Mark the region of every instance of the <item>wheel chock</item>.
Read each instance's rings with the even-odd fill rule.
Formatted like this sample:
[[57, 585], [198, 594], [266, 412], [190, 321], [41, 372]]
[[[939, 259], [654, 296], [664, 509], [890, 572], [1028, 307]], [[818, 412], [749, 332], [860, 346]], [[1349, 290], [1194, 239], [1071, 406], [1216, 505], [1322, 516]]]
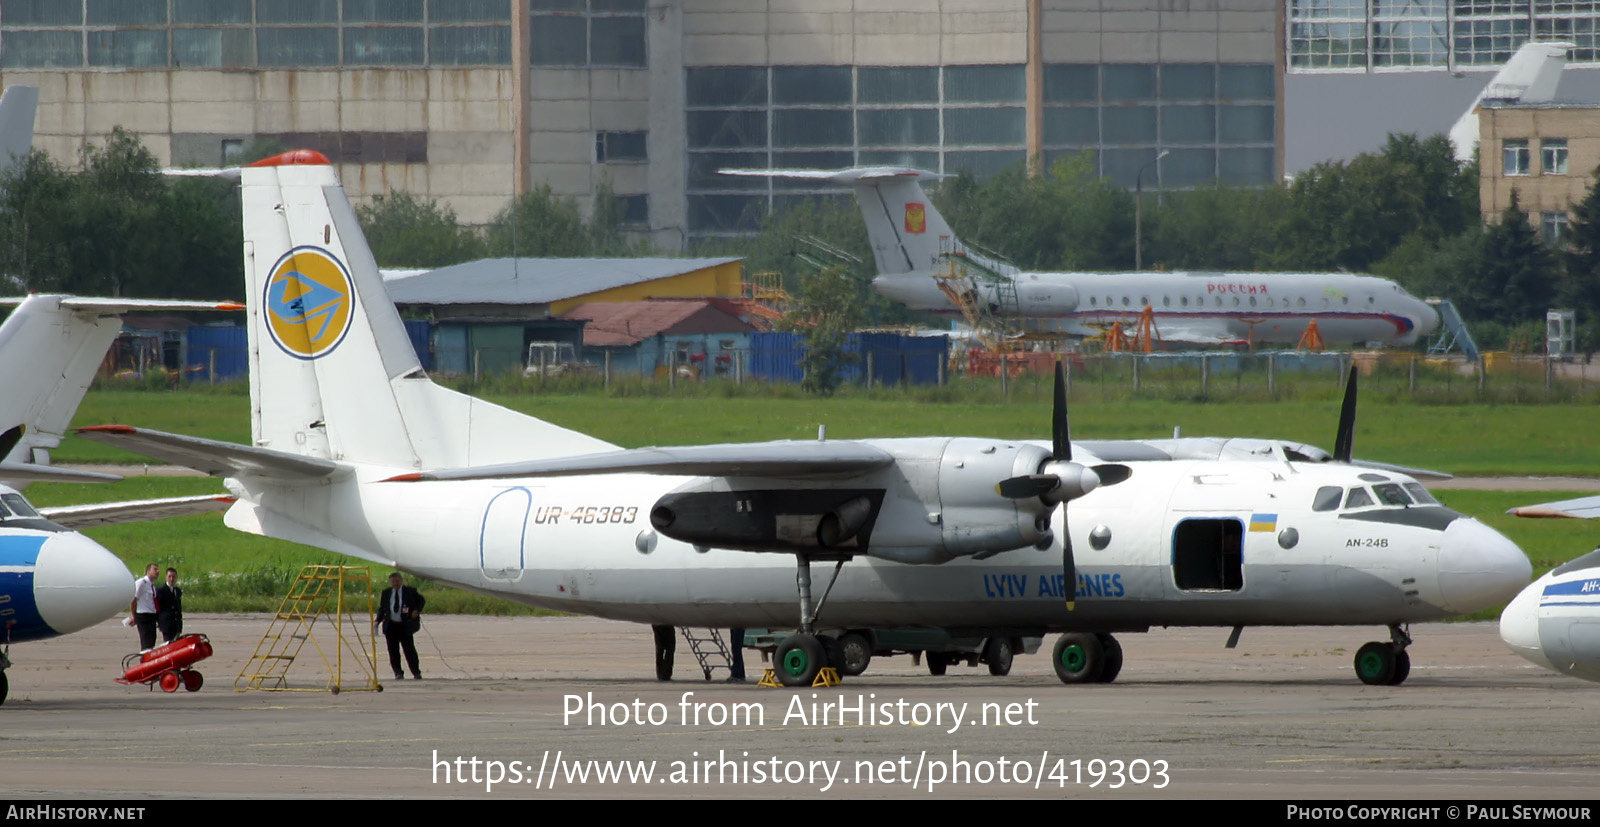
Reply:
[[832, 667], [824, 667], [819, 672], [812, 685], [813, 688], [820, 687], [831, 687], [840, 685], [842, 681], [837, 669]]
[[778, 688], [782, 686], [776, 679], [775, 670], [772, 668], [765, 668], [763, 676], [757, 685], [764, 687], [769, 687]]

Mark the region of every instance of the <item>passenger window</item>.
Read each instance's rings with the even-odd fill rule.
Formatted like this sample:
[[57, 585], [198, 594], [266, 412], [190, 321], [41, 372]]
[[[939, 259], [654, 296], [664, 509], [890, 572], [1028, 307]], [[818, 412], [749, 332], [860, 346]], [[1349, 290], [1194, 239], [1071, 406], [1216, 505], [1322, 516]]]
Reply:
[[1314, 499], [1313, 510], [1319, 512], [1333, 511], [1338, 508], [1343, 497], [1344, 492], [1342, 488], [1335, 486], [1326, 486], [1318, 489]]
[[1418, 504], [1431, 505], [1439, 505], [1438, 501], [1419, 483], [1407, 483], [1403, 486], [1406, 490]]
[[1403, 506], [1408, 506], [1412, 504], [1411, 499], [1398, 484], [1389, 483], [1374, 486], [1374, 490], [1380, 503], [1384, 505]]
[[1368, 494], [1365, 488], [1357, 487], [1350, 490], [1344, 506], [1347, 509], [1366, 507], [1370, 506], [1374, 504], [1372, 497]]

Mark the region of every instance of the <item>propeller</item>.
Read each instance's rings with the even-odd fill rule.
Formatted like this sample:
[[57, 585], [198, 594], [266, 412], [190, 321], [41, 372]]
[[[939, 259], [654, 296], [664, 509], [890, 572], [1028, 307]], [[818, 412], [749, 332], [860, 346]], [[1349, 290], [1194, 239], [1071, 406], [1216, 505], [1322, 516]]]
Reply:
[[1352, 460], [1353, 446], [1353, 435], [1355, 423], [1357, 390], [1357, 370], [1352, 364], [1342, 403], [1333, 456], [1335, 461], [1348, 463]]
[[[1051, 509], [1088, 493], [1103, 484], [1112, 484], [1125, 480], [1132, 471], [1125, 465], [1103, 465], [1091, 468], [1071, 461], [1071, 448], [1063, 365], [1058, 359], [1055, 368], [1052, 420], [1052, 453], [1035, 474], [1007, 478], [996, 485], [996, 491], [1003, 497], [1016, 500], [1038, 498]], [[1067, 605], [1069, 610], [1075, 608], [1076, 575], [1072, 544], [1064, 514], [1062, 539], [1064, 585], [1068, 590]]]
[[2, 461], [10, 454], [12, 450], [19, 442], [25, 430], [25, 425], [17, 425], [0, 435], [0, 461]]

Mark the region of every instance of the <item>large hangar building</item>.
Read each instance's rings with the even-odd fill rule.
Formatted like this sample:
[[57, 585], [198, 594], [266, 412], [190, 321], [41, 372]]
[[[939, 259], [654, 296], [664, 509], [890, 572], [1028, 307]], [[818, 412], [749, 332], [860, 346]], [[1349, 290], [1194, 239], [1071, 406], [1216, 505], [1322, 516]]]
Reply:
[[257, 136], [319, 149], [335, 159], [354, 198], [400, 189], [444, 200], [471, 224], [488, 221], [512, 193], [543, 185], [586, 204], [605, 181], [623, 198], [627, 223], [666, 249], [755, 228], [765, 210], [813, 191], [804, 183], [718, 177], [723, 166], [840, 166], [887, 163], [987, 174], [1035, 155], [1047, 160], [1092, 150], [1097, 171], [1122, 185], [1180, 189], [1216, 180], [1246, 186], [1379, 146], [1388, 131], [1444, 132], [1496, 69], [1530, 35], [1577, 42], [1561, 96], [1600, 101], [1596, 74], [1600, 3], [1514, 0], [0, 0], [0, 81], [41, 86], [37, 146], [67, 160], [119, 124], [139, 134], [163, 163], [211, 166], [226, 162]]

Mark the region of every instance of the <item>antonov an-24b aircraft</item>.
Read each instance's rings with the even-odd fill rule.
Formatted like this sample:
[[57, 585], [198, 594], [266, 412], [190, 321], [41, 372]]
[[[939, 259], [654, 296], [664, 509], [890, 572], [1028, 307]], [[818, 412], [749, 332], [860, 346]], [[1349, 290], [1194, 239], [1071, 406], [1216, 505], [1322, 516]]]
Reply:
[[[1513, 651], [1535, 664], [1568, 675], [1592, 681], [1600, 681], [1600, 548], [1556, 567], [1521, 591], [1505, 608], [1500, 619], [1500, 632], [1503, 640]], [[1513, 509], [1510, 513], [1522, 517], [1600, 518], [1600, 497], [1592, 496]]]
[[[800, 626], [775, 652], [776, 672], [786, 685], [807, 685], [842, 649], [837, 640], [876, 627], [977, 628], [1001, 641], [1059, 630], [1053, 663], [1063, 682], [1110, 681], [1122, 664], [1114, 634], [1163, 625], [1220, 626], [1328, 624], [1388, 626], [1392, 639], [1363, 646], [1354, 663], [1362, 681], [1395, 685], [1409, 672], [1407, 624], [1477, 610], [1506, 600], [1530, 578], [1530, 563], [1514, 544], [1478, 521], [1440, 506], [1411, 475], [1349, 460], [1354, 400], [1348, 396], [1335, 457], [1305, 445], [1242, 438], [1070, 443], [1064, 395], [1058, 392], [1049, 444], [993, 437], [793, 441], [629, 450], [436, 386], [421, 369], [334, 170], [325, 157], [303, 149], [244, 167], [242, 175], [254, 445], [244, 446], [112, 424], [80, 430], [84, 436], [221, 476], [237, 499], [224, 518], [235, 529], [316, 546], [521, 603], [642, 623], [679, 626]], [[814, 561], [836, 564], [814, 591], [809, 568]]]
[[871, 284], [878, 293], [919, 310], [952, 315], [959, 310], [942, 287], [972, 294], [973, 300], [1001, 314], [1058, 321], [1073, 336], [1094, 336], [1117, 321], [1130, 327], [1148, 306], [1164, 340], [1204, 344], [1298, 343], [1313, 320], [1326, 343], [1410, 345], [1439, 325], [1435, 310], [1388, 279], [1344, 273], [1168, 272], [1028, 272], [971, 250], [958, 239], [918, 182], [945, 177], [936, 173], [902, 167], [863, 167], [837, 170], [779, 169], [724, 169], [726, 175], [802, 179], [852, 186], [865, 223], [878, 274]]
[[133, 595], [133, 577], [119, 558], [76, 529], [221, 509], [228, 498], [213, 495], [35, 509], [18, 489], [35, 482], [115, 482], [120, 476], [48, 466], [50, 449], [58, 445], [113, 340], [122, 329], [120, 314], [132, 310], [238, 310], [237, 303], [88, 298], [35, 294], [19, 301], [0, 298], [0, 304], [20, 304], [0, 326], [0, 471], [0, 645], [0, 704], [8, 693], [9, 645], [69, 634], [96, 625], [128, 607]]

